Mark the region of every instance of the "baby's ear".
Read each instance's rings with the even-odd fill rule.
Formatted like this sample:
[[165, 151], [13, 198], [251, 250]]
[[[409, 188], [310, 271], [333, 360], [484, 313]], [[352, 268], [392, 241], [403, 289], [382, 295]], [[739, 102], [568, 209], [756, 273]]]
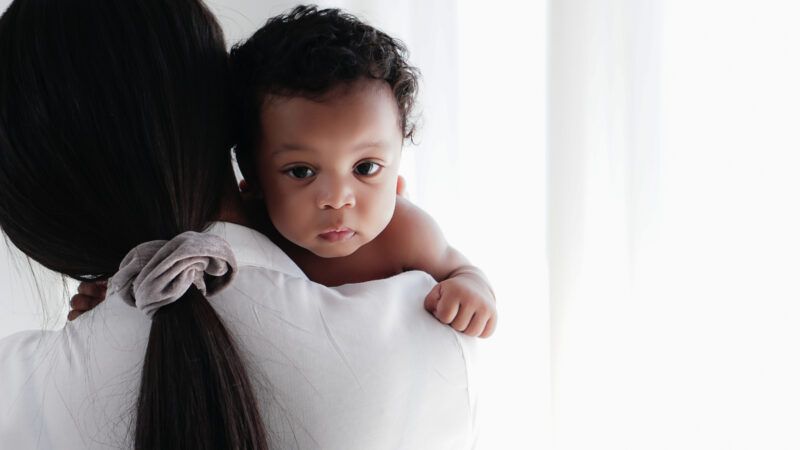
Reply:
[[398, 175], [396, 189], [396, 194], [401, 197], [408, 198], [406, 186], [406, 182], [403, 176], [402, 175]]

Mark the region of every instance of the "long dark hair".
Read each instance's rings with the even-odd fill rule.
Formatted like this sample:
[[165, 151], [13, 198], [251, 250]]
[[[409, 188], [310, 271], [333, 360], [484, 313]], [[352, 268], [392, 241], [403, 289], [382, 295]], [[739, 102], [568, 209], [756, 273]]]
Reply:
[[[106, 279], [115, 273], [121, 260], [136, 244], [157, 239], [169, 239], [187, 230], [201, 231], [217, 217], [226, 183], [232, 182], [229, 149], [232, 143], [228, 65], [223, 36], [214, 18], [199, 0], [14, 0], [0, 19], [0, 227], [19, 249], [46, 267], [79, 280]], [[134, 435], [135, 449], [266, 449], [265, 429], [244, 365], [228, 332], [204, 296], [193, 287], [179, 301], [158, 311], [154, 316], [143, 368]]]

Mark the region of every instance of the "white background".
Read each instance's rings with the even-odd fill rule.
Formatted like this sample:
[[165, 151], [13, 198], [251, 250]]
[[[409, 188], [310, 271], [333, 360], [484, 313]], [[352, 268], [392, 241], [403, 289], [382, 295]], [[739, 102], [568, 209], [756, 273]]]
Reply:
[[550, 3], [548, 57], [548, 246], [552, 315], [553, 418], [558, 449], [800, 449], [800, 356], [800, 288], [797, 281], [800, 250], [800, 126], [799, 6], [793, 1], [714, 1], [558, 0]]

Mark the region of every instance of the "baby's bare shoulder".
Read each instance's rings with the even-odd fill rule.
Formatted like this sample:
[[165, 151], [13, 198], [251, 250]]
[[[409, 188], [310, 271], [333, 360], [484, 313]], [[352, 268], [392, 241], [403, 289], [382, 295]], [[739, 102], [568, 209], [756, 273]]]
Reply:
[[381, 233], [381, 237], [386, 238], [385, 243], [389, 244], [404, 243], [408, 243], [421, 232], [430, 227], [433, 220], [429, 215], [409, 201], [401, 197], [398, 197], [393, 216], [383, 233]]
[[419, 255], [432, 247], [438, 247], [443, 241], [443, 237], [433, 218], [420, 208], [404, 198], [398, 197], [393, 217], [387, 227], [376, 239], [376, 246], [385, 256], [401, 263], [405, 269], [414, 267]]
[[404, 231], [412, 233], [417, 233], [420, 231], [438, 230], [438, 226], [432, 217], [422, 209], [412, 203], [408, 200], [398, 196], [394, 216], [392, 220], [397, 231]]

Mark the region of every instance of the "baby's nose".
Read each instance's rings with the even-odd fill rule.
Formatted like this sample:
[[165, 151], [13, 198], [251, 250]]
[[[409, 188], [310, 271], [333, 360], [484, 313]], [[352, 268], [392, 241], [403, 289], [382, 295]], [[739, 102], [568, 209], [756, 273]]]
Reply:
[[339, 209], [345, 207], [354, 207], [356, 202], [354, 193], [347, 185], [346, 183], [336, 182], [332, 182], [322, 189], [318, 197], [318, 207], [321, 209]]

